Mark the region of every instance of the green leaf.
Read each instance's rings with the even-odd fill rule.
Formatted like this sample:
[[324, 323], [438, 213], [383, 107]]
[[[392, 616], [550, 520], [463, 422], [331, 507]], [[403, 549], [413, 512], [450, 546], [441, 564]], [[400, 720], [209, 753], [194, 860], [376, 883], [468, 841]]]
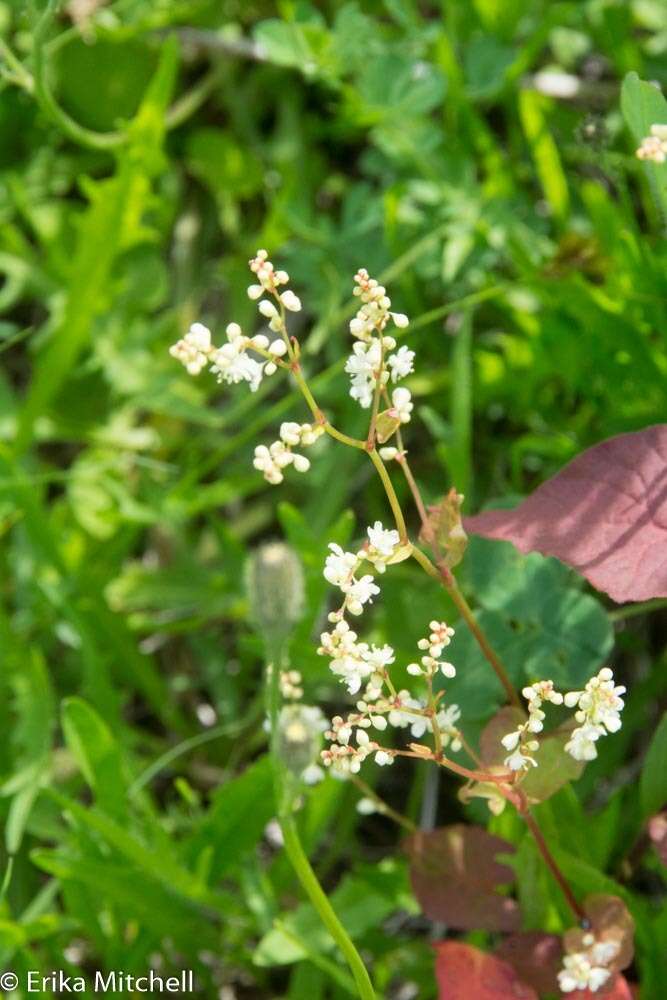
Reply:
[[216, 880], [236, 866], [245, 853], [252, 849], [260, 838], [267, 823], [275, 813], [275, 805], [273, 787], [273, 773], [269, 757], [265, 756], [250, 766], [238, 777], [221, 786], [216, 792], [210, 809], [189, 844], [189, 854], [196, 858], [204, 851], [212, 851], [209, 862], [211, 880]]
[[[355, 940], [379, 925], [391, 913], [400, 908], [414, 912], [416, 908], [408, 887], [405, 864], [393, 860], [388, 860], [375, 867], [368, 865], [345, 877], [331, 895], [331, 903], [349, 935]], [[254, 963], [263, 966], [290, 964], [305, 959], [310, 952], [323, 953], [333, 950], [334, 943], [310, 904], [301, 904], [294, 912], [281, 919], [281, 926], [274, 928], [263, 937], [254, 954]]]
[[141, 222], [151, 195], [150, 180], [164, 165], [161, 151], [166, 109], [173, 87], [177, 64], [177, 49], [171, 42], [162, 48], [160, 62], [135, 119], [129, 127], [130, 141], [127, 149], [121, 149], [118, 171], [111, 179], [86, 186], [90, 204], [81, 220], [77, 245], [71, 262], [66, 302], [61, 320], [53, 331], [47, 347], [39, 355], [26, 399], [20, 412], [15, 451], [21, 455], [31, 443], [37, 418], [45, 411], [64, 382], [91, 334], [93, 321], [109, 301], [112, 290], [112, 267], [119, 253], [145, 235]]
[[613, 646], [613, 630], [609, 618], [600, 602], [576, 587], [577, 577], [556, 559], [544, 557], [536, 553], [524, 556], [509, 543], [500, 543], [476, 537], [471, 537], [466, 562], [475, 595], [484, 608], [495, 610], [502, 618], [506, 631], [499, 641], [506, 646], [508, 629], [513, 635], [512, 648], [506, 650], [509, 666], [515, 673], [518, 668], [522, 683], [549, 678], [561, 687], [578, 688], [604, 663]]
[[522, 125], [535, 163], [535, 167], [546, 198], [554, 214], [559, 221], [564, 222], [569, 212], [569, 191], [557, 144], [549, 129], [547, 114], [550, 104], [549, 100], [536, 91], [524, 89], [519, 91], [519, 111]]
[[653, 736], [646, 755], [640, 779], [640, 803], [643, 816], [647, 818], [656, 813], [667, 803], [667, 712], [662, 718]]
[[[636, 72], [629, 72], [624, 80], [621, 92], [621, 109], [627, 125], [631, 132], [637, 148], [645, 137], [649, 136], [652, 124], [667, 124], [667, 102], [657, 86], [651, 83], [641, 80]], [[642, 166], [647, 175], [658, 206], [667, 218], [667, 165], [644, 162]]]
[[126, 799], [127, 787], [124, 777], [124, 764], [117, 744], [108, 726], [86, 702], [76, 696], [65, 700], [62, 709], [62, 726], [67, 745], [74, 757], [86, 781], [92, 790], [101, 809], [118, 819], [122, 819], [127, 813]]

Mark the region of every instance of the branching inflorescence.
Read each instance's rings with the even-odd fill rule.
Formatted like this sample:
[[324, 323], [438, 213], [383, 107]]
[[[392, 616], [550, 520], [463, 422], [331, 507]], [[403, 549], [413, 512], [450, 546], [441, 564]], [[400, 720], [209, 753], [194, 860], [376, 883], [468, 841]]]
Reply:
[[[280, 369], [292, 374], [311, 412], [311, 423], [283, 422], [276, 442], [255, 447], [254, 465], [270, 484], [280, 484], [289, 465], [302, 474], [311, 466], [303, 451], [325, 434], [368, 454], [382, 482], [396, 526], [388, 528], [378, 521], [368, 528], [361, 546], [350, 552], [331, 542], [323, 571], [327, 582], [340, 592], [340, 603], [328, 616], [332, 628], [321, 635], [318, 653], [328, 658], [330, 669], [356, 699], [352, 712], [334, 717], [324, 733], [329, 745], [321, 752], [321, 762], [342, 777], [356, 776], [367, 759], [386, 767], [400, 755], [431, 761], [466, 779], [465, 798], [474, 793], [486, 799], [492, 812], [499, 813], [509, 800], [524, 817], [540, 850], [579, 919], [583, 913], [551, 855], [529, 809], [531, 800], [521, 787], [524, 779], [539, 763], [540, 735], [543, 731], [546, 704], [576, 709], [573, 720], [560, 728], [569, 735], [564, 750], [578, 762], [595, 759], [598, 738], [620, 729], [623, 687], [615, 686], [612, 671], [605, 667], [580, 691], [558, 692], [552, 680], [540, 680], [522, 690], [528, 709], [514, 730], [499, 738], [499, 752], [507, 751], [502, 764], [485, 764], [467, 741], [462, 730], [460, 707], [447, 701], [443, 681], [455, 677], [456, 667], [442, 656], [455, 632], [445, 621], [430, 620], [414, 661], [397, 668], [394, 648], [362, 641], [347, 619], [359, 617], [381, 592], [379, 580], [390, 566], [411, 557], [447, 589], [517, 710], [522, 703], [458, 587], [436, 526], [432, 523], [409, 465], [401, 429], [410, 422], [413, 406], [410, 390], [396, 384], [413, 372], [415, 352], [386, 331], [403, 331], [410, 325], [407, 315], [393, 311], [385, 288], [361, 268], [354, 278], [359, 307], [348, 328], [355, 341], [344, 369], [350, 377], [350, 396], [371, 413], [365, 440], [352, 438], [332, 425], [319, 407], [300, 366], [300, 344], [287, 330], [287, 314], [301, 310], [301, 300], [288, 288], [289, 274], [275, 269], [263, 249], [249, 263], [256, 281], [247, 288], [270, 332], [246, 336], [235, 322], [226, 327], [227, 342], [216, 348], [208, 328], [196, 322], [170, 352], [195, 376], [208, 365], [220, 382], [247, 382], [251, 391]], [[404, 515], [385, 462], [400, 466], [422, 521], [421, 539], [431, 550], [431, 557], [409, 539]], [[589, 956], [570, 956], [561, 977], [562, 990], [586, 980], [592, 991], [608, 979], [597, 951]], [[282, 692], [292, 700], [288, 720], [293, 727], [308, 722], [293, 709], [301, 694], [300, 676], [281, 677]], [[450, 541], [465, 544], [458, 511], [463, 498], [452, 492], [447, 510]], [[656, 159], [655, 145], [667, 138], [654, 130], [637, 155]], [[390, 728], [409, 732], [411, 743], [396, 747], [386, 736]], [[467, 764], [450, 759], [445, 752], [468, 755]], [[306, 778], [317, 780], [316, 770], [310, 768]]]

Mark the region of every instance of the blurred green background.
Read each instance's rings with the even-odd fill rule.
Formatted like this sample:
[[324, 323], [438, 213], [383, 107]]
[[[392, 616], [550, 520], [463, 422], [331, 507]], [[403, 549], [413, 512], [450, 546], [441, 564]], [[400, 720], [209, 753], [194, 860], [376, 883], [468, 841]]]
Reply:
[[[345, 541], [388, 512], [364, 456], [323, 441], [310, 473], [272, 489], [251, 467], [254, 446], [274, 439], [281, 419], [306, 419], [302, 403], [276, 376], [255, 395], [187, 377], [167, 349], [196, 318], [218, 334], [231, 319], [258, 330], [255, 306], [246, 299], [247, 259], [261, 246], [288, 272], [305, 308], [293, 321], [318, 398], [339, 427], [359, 437], [367, 418], [349, 397], [342, 365], [349, 348], [352, 276], [360, 265], [385, 281], [395, 306], [412, 318], [406, 341], [418, 353], [407, 449], [429, 502], [456, 484], [470, 513], [493, 499], [526, 494], [585, 447], [665, 419], [667, 251], [657, 169], [639, 164], [619, 103], [625, 73], [667, 85], [667, 8], [662, 0], [476, 0], [280, 3], [227, 0], [73, 0], [67, 5], [0, 4], [2, 75], [0, 98], [0, 526], [2, 531], [0, 808], [6, 823], [3, 866], [9, 864], [0, 918], [0, 963], [18, 969], [194, 969], [206, 997], [311, 999], [350, 996], [339, 961], [300, 899], [293, 876], [264, 829], [273, 815], [261, 709], [262, 646], [249, 621], [242, 579], [247, 552], [260, 541], [286, 535], [305, 563], [309, 609], [293, 640], [292, 662], [306, 677], [306, 700], [333, 711], [343, 699], [314, 650], [326, 588], [320, 574], [327, 540]], [[329, 780], [309, 793], [303, 835], [349, 929], [372, 962], [378, 988], [398, 1000], [435, 997], [428, 927], [411, 896], [395, 830], [384, 818], [356, 816], [354, 788]], [[580, 851], [584, 808], [604, 816], [591, 864], [617, 878], [640, 821], [631, 798], [640, 760], [664, 699], [664, 619], [652, 614], [612, 621], [601, 601], [602, 638], [581, 667], [586, 677], [611, 650], [634, 691], [625, 729], [553, 812], [567, 817], [564, 850]], [[421, 633], [424, 601], [430, 617], [453, 610], [419, 572], [403, 565], [388, 576], [370, 628], [406, 650]], [[667, 920], [652, 917], [666, 886], [655, 857], [636, 874], [637, 911], [646, 914], [641, 975], [653, 1000], [667, 943]], [[418, 819], [424, 777], [398, 765], [383, 781], [389, 800]], [[535, 927], [567, 925], [547, 886], [531, 912]], [[440, 792], [439, 819], [453, 821], [465, 814], [451, 782]], [[492, 695], [481, 685], [469, 713], [481, 724]]]

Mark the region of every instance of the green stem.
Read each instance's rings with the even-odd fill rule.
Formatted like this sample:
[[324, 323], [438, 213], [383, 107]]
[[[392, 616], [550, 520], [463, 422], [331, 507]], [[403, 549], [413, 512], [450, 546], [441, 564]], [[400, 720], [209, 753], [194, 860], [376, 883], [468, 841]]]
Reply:
[[522, 707], [521, 701], [508, 676], [506, 670], [488, 641], [483, 631], [479, 625], [470, 606], [462, 593], [454, 576], [446, 566], [440, 565], [436, 568], [427, 556], [414, 545], [411, 555], [432, 578], [439, 580], [448, 592], [476, 640], [485, 657], [495, 672], [505, 691], [510, 702], [518, 707]]
[[61, 108], [53, 96], [48, 82], [44, 54], [45, 35], [60, 6], [59, 0], [48, 0], [47, 5], [33, 32], [33, 77], [35, 97], [43, 109], [68, 137], [81, 145], [100, 150], [108, 150], [115, 149], [127, 142], [128, 137], [126, 132], [97, 132], [80, 125]]
[[384, 464], [377, 450], [373, 447], [368, 453], [382, 481], [388, 500], [390, 504], [402, 544], [408, 543], [408, 537], [406, 525], [401, 507], [390, 477]]
[[283, 643], [275, 642], [272, 651], [272, 663], [266, 677], [266, 698], [271, 730], [271, 756], [274, 773], [277, 810], [286, 854], [301, 885], [326, 928], [344, 956], [354, 978], [361, 1000], [376, 1000], [376, 995], [365, 966], [352, 940], [345, 930], [320, 884], [303, 848], [295, 822], [292, 809], [293, 805], [286, 786], [284, 768], [279, 755], [279, 704], [280, 700], [279, 675], [284, 656]]
[[416, 824], [409, 818], [391, 807], [371, 786], [357, 775], [351, 774], [350, 779], [363, 795], [373, 801], [376, 806], [379, 813], [387, 816], [392, 819], [399, 825], [411, 832], [416, 832], [417, 828]]
[[376, 1000], [376, 995], [367, 971], [355, 946], [340, 922], [317, 878], [303, 849], [293, 817], [289, 816], [280, 819], [286, 853], [302, 886], [325, 926], [347, 960], [362, 1000]]
[[569, 884], [557, 864], [534, 817], [527, 811], [522, 815], [529, 829], [544, 860], [561, 889], [577, 920], [582, 921], [586, 918], [585, 912], [576, 899]]
[[663, 609], [667, 606], [667, 601], [663, 598], [657, 598], [634, 604], [630, 604], [607, 613], [612, 621], [622, 621], [629, 618]]

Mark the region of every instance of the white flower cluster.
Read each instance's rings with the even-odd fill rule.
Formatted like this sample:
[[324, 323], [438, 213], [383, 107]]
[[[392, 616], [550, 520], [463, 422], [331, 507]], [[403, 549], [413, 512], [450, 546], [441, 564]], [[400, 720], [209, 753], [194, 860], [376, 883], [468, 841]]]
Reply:
[[[416, 699], [411, 697], [409, 692], [401, 689], [394, 700], [395, 704], [389, 713], [388, 718], [390, 725], [397, 728], [409, 728], [411, 736], [415, 739], [421, 739], [425, 733], [432, 733], [434, 729], [433, 721], [427, 713], [427, 704], [425, 699]], [[462, 746], [460, 729], [454, 724], [460, 719], [461, 713], [459, 706], [454, 703], [445, 708], [441, 708], [435, 715], [435, 724], [440, 732], [442, 747], [450, 746], [453, 752], [460, 750]]]
[[[200, 323], [194, 323], [184, 337], [170, 348], [170, 354], [182, 363], [190, 375], [198, 375], [207, 364], [211, 364], [210, 371], [217, 376], [218, 381], [234, 384], [244, 381], [248, 383], [251, 391], [256, 391], [265, 375], [269, 376], [277, 371], [277, 363], [287, 349], [283, 340], [271, 342], [262, 333], [251, 338], [243, 335], [241, 328], [237, 323], [229, 323], [226, 329], [227, 343], [220, 347], [213, 346], [210, 329]], [[261, 363], [247, 352], [253, 349], [267, 356], [267, 360]]]
[[201, 323], [197, 322], [192, 324], [183, 338], [169, 348], [170, 355], [182, 363], [189, 374], [195, 376], [199, 374], [209, 361], [215, 349], [211, 341], [211, 331]]
[[590, 679], [583, 691], [575, 691], [564, 694], [556, 691], [551, 680], [540, 681], [523, 689], [522, 693], [528, 702], [528, 720], [500, 739], [502, 744], [511, 754], [503, 761], [511, 770], [519, 771], [538, 764], [532, 755], [539, 749], [539, 743], [532, 736], [542, 731], [545, 714], [542, 710], [543, 702], [579, 708], [574, 717], [580, 725], [574, 729], [564, 749], [576, 760], [589, 761], [596, 758], [597, 752], [595, 744], [601, 735], [618, 731], [621, 727], [620, 712], [624, 705], [621, 695], [626, 691], [625, 687], [614, 685], [613, 672], [608, 668], [602, 668], [597, 675]]
[[270, 299], [261, 299], [264, 294], [270, 295], [277, 299], [282, 306], [289, 311], [296, 312], [301, 311], [301, 302], [294, 292], [288, 289], [280, 293], [279, 288], [289, 282], [289, 274], [282, 270], [275, 270], [266, 250], [260, 248], [254, 258], [249, 261], [250, 270], [256, 275], [259, 283], [251, 284], [247, 290], [248, 297], [252, 300], [260, 300], [258, 307], [260, 314], [269, 320], [269, 326], [275, 333], [283, 328], [278, 309]]
[[286, 764], [294, 770], [305, 784], [312, 785], [324, 779], [324, 772], [315, 759], [321, 740], [321, 736], [327, 729], [328, 723], [320, 708], [316, 706], [301, 704], [296, 701], [282, 707], [278, 719], [278, 726], [280, 734], [281, 754]]
[[[335, 716], [327, 735], [331, 745], [322, 752], [322, 761], [339, 774], [356, 773], [369, 755], [381, 766], [393, 764], [395, 752], [381, 746], [369, 736], [367, 729], [385, 730], [388, 724], [397, 728], [409, 728], [413, 738], [418, 739], [437, 726], [442, 747], [450, 745], [454, 752], [462, 747], [460, 733], [455, 724], [461, 715], [457, 705], [442, 707], [436, 712], [426, 700], [415, 699], [407, 690], [396, 691], [390, 681], [389, 668], [395, 661], [395, 650], [389, 645], [377, 646], [361, 641], [344, 618], [345, 611], [360, 615], [364, 605], [380, 591], [370, 575], [357, 576], [363, 561], [372, 562], [381, 573], [401, 548], [398, 531], [385, 529], [379, 521], [367, 529], [368, 543], [356, 553], [347, 552], [333, 542], [323, 570], [327, 581], [340, 588], [344, 596], [342, 607], [329, 615], [334, 629], [322, 634], [318, 653], [329, 657], [331, 671], [343, 680], [350, 694], [356, 696], [365, 682], [362, 699], [357, 702], [355, 711], [345, 718]], [[409, 664], [408, 673], [431, 679], [438, 669], [450, 678], [456, 674], [453, 665], [439, 660], [443, 650], [450, 642], [455, 631], [444, 622], [431, 621], [429, 637], [419, 641], [419, 647], [424, 653], [420, 664]]]
[[391, 318], [398, 328], [406, 328], [409, 323], [408, 317], [402, 313], [390, 312], [391, 301], [387, 295], [386, 290], [376, 279], [370, 277], [366, 269], [362, 268], [355, 274], [354, 280], [356, 285], [353, 292], [354, 296], [360, 298], [361, 305], [356, 315], [350, 323], [350, 331], [357, 339], [368, 341], [372, 340], [375, 332], [382, 332]]
[[418, 649], [429, 652], [421, 657], [420, 663], [410, 663], [406, 668], [408, 673], [413, 676], [421, 676], [432, 677], [439, 670], [446, 678], [453, 678], [456, 674], [455, 667], [450, 662], [438, 660], [444, 648], [449, 645], [455, 633], [454, 629], [443, 622], [434, 621], [430, 622], [429, 627], [431, 631], [429, 637], [419, 640]]
[[663, 164], [667, 159], [667, 125], [661, 124], [653, 124], [650, 128], [650, 135], [644, 138], [636, 151], [636, 155], [639, 159], [653, 162], [657, 164]]
[[299, 701], [303, 696], [304, 691], [302, 687], [302, 676], [300, 672], [296, 670], [285, 670], [280, 672], [279, 677], [279, 681], [280, 693], [284, 699]]
[[355, 553], [343, 550], [337, 543], [329, 543], [330, 552], [325, 561], [324, 576], [329, 583], [342, 591], [344, 598], [341, 608], [329, 616], [331, 621], [340, 621], [347, 610], [353, 615], [360, 615], [365, 604], [372, 601], [373, 597], [380, 593], [380, 589], [374, 582], [372, 574], [356, 575], [364, 562], [375, 563], [380, 573], [384, 571], [387, 563], [394, 555], [399, 546], [399, 536], [397, 531], [384, 529], [380, 521], [376, 521], [372, 528], [368, 529], [368, 545]]
[[540, 747], [538, 741], [532, 738], [532, 734], [542, 732], [545, 715], [541, 708], [542, 703], [546, 701], [558, 705], [563, 703], [563, 695], [554, 690], [554, 686], [552, 681], [547, 680], [536, 683], [523, 689], [522, 693], [528, 702], [528, 721], [518, 726], [516, 730], [504, 736], [501, 741], [506, 750], [511, 752], [504, 762], [511, 770], [518, 771], [530, 766], [537, 766], [532, 754]]
[[612, 670], [604, 667], [597, 675], [589, 680], [583, 691], [570, 692], [564, 696], [565, 703], [569, 708], [576, 707], [575, 720], [580, 724], [573, 732], [570, 740], [564, 748], [577, 760], [591, 761], [597, 757], [596, 741], [603, 735], [617, 732], [621, 727], [620, 711], [624, 708], [624, 702], [621, 696], [627, 689], [623, 686], [615, 686]]
[[310, 467], [310, 462], [307, 457], [291, 449], [296, 446], [306, 447], [312, 445], [325, 432], [320, 425], [300, 424], [293, 422], [283, 422], [280, 427], [279, 438], [269, 446], [260, 445], [255, 448], [253, 464], [256, 469], [263, 472], [265, 480], [274, 485], [280, 484], [284, 479], [283, 470], [291, 464], [297, 472], [306, 473]]
[[[404, 345], [395, 353], [386, 355], [396, 348], [396, 340], [383, 332], [390, 318], [398, 328], [408, 327], [408, 318], [404, 314], [390, 312], [391, 302], [384, 287], [368, 275], [366, 269], [360, 269], [355, 276], [355, 296], [360, 297], [362, 303], [356, 315], [350, 322], [350, 332], [357, 339], [353, 346], [353, 352], [346, 362], [345, 370], [351, 377], [350, 395], [364, 408], [369, 408], [373, 401], [375, 390], [378, 385], [384, 388], [390, 380], [395, 383], [413, 372], [414, 352]], [[392, 408], [397, 410], [400, 421], [407, 424], [412, 408], [409, 390], [401, 389], [392, 393]]]
[[320, 754], [324, 764], [332, 768], [338, 774], [358, 773], [364, 761], [371, 755], [379, 766], [393, 765], [396, 751], [380, 746], [376, 740], [370, 738], [367, 730], [373, 728], [381, 732], [385, 731], [388, 725], [400, 729], [409, 728], [412, 738], [419, 739], [438, 728], [443, 748], [449, 746], [454, 753], [462, 748], [461, 735], [456, 725], [461, 713], [459, 707], [454, 704], [439, 710], [433, 718], [425, 700], [413, 698], [408, 690], [402, 690], [384, 697], [382, 691], [383, 677], [373, 675], [364, 693], [364, 697], [356, 703], [356, 711], [349, 713], [347, 717], [336, 716], [332, 719], [331, 728], [325, 735], [331, 745]]
[[387, 667], [394, 662], [394, 650], [388, 645], [379, 647], [358, 641], [357, 633], [351, 629], [346, 620], [340, 619], [331, 632], [323, 632], [318, 653], [330, 657], [330, 670], [344, 681], [350, 694], [357, 694], [363, 681], [373, 676], [381, 680]]
[[558, 974], [558, 981], [561, 992], [570, 993], [576, 990], [589, 990], [595, 993], [608, 982], [612, 972], [607, 966], [615, 959], [619, 952], [619, 944], [615, 941], [597, 941], [591, 932], [582, 939], [586, 951], [570, 953], [563, 958], [563, 968]]

